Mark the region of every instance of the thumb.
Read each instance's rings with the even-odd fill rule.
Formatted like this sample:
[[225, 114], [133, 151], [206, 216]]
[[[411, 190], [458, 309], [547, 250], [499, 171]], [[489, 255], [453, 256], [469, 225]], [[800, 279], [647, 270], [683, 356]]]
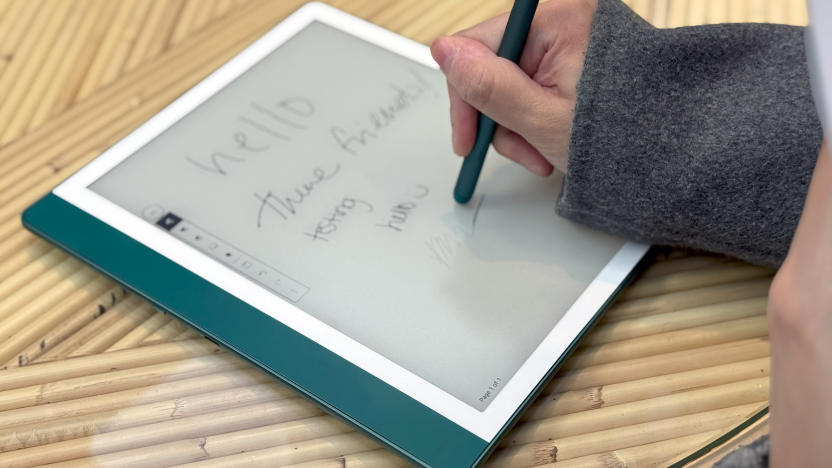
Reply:
[[472, 39], [457, 36], [439, 37], [433, 44], [431, 48], [433, 56], [446, 76], [450, 86], [461, 99], [503, 126], [523, 136], [540, 136], [546, 127], [552, 127], [554, 112], [559, 106], [556, 97], [534, 81], [514, 63], [498, 56], [484, 44]]

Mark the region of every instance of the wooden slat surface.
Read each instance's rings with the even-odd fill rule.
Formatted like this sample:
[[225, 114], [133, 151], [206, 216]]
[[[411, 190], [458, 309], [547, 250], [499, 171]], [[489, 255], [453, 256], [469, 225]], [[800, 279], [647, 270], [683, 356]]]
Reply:
[[[0, 368], [0, 466], [30, 466], [55, 462], [60, 466], [159, 466], [191, 463], [195, 466], [397, 466], [405, 462], [240, 361], [198, 337], [195, 332], [21, 228], [20, 213], [28, 205], [201, 79], [303, 3], [296, 0], [0, 0]], [[765, 317], [765, 298], [772, 271], [717, 257], [671, 252], [663, 254], [624, 294], [492, 456], [488, 466], [656, 466], [695, 450], [767, 405], [769, 353]], [[507, 10], [510, 0], [331, 0], [331, 4], [424, 43]], [[656, 26], [669, 27], [725, 21], [765, 21], [806, 24], [806, 12], [802, 0], [632, 0], [627, 3]]]

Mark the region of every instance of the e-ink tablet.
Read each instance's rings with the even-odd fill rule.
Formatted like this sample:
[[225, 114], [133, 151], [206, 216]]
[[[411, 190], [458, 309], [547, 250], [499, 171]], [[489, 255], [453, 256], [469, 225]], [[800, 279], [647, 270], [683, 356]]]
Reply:
[[309, 3], [36, 203], [23, 214], [26, 226], [59, 245], [257, 365], [415, 462], [431, 466], [471, 466], [481, 461], [623, 285], [648, 248], [589, 229], [555, 215], [560, 178], [541, 179], [498, 157], [488, 159], [476, 197], [465, 207], [450, 196], [461, 161], [452, 155], [446, 83], [426, 47], [325, 5]]

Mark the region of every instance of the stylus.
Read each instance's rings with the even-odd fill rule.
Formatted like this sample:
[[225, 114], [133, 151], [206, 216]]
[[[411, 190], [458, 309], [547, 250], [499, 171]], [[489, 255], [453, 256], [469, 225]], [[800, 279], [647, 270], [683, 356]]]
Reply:
[[[479, 112], [476, 138], [472, 151], [464, 158], [454, 191], [454, 199], [461, 204], [465, 204], [472, 198], [485, 158], [496, 128], [496, 123], [486, 115]], [[509, 16], [503, 36], [496, 55], [517, 63], [523, 50], [534, 14], [538, 4], [538, 0], [515, 0]]]

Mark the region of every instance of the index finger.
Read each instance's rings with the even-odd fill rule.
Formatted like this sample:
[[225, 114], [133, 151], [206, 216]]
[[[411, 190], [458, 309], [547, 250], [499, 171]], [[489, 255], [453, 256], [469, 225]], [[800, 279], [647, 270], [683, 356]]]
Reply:
[[[452, 35], [464, 37], [475, 40], [483, 44], [496, 54], [504, 33], [509, 13], [505, 13], [491, 18], [476, 25], [458, 32]], [[545, 36], [542, 29], [544, 25], [539, 18], [535, 17], [532, 22], [523, 52], [518, 62], [518, 66], [528, 75], [533, 76], [545, 52]]]

